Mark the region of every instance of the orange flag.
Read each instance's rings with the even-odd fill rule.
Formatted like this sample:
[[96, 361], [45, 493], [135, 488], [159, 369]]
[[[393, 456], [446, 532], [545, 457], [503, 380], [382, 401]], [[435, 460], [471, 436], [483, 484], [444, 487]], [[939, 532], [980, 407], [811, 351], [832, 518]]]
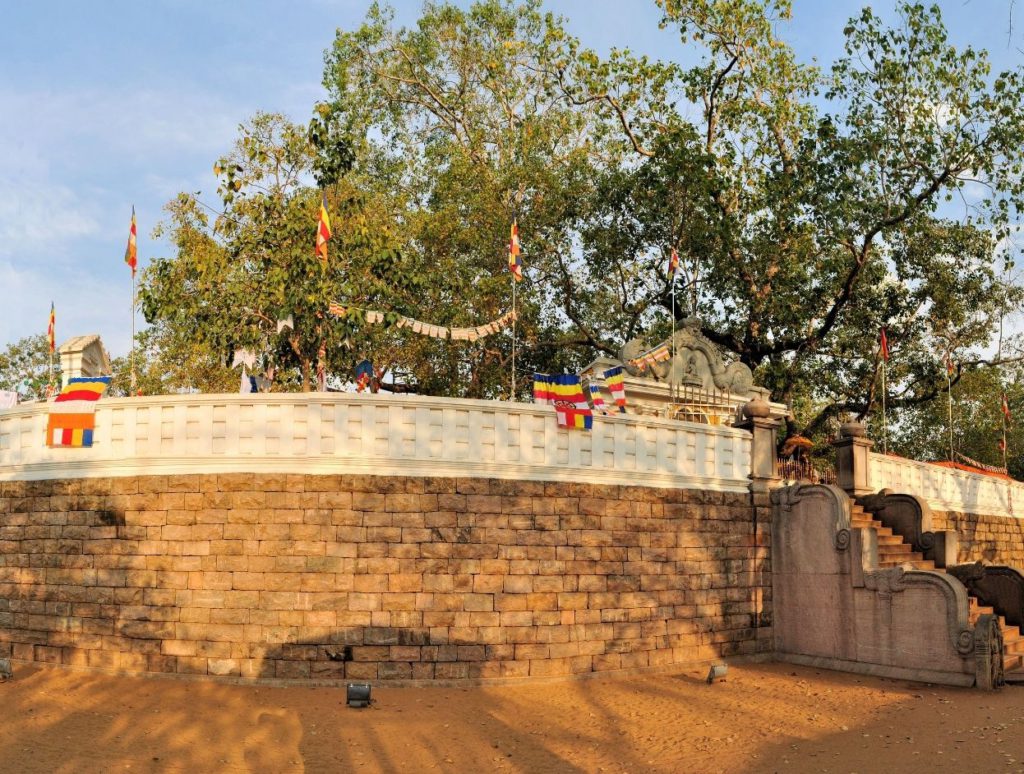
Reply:
[[517, 222], [515, 218], [511, 226], [509, 246], [508, 247], [508, 267], [517, 282], [522, 280], [522, 272], [521, 247]]
[[332, 236], [330, 217], [327, 209], [326, 194], [323, 192], [316, 238], [316, 245], [315, 254], [320, 257], [321, 264], [325, 270], [327, 266], [328, 250], [328, 241]]
[[126, 264], [131, 268], [132, 276], [135, 276], [137, 264], [137, 227], [135, 211], [133, 206], [128, 242], [124, 259]]

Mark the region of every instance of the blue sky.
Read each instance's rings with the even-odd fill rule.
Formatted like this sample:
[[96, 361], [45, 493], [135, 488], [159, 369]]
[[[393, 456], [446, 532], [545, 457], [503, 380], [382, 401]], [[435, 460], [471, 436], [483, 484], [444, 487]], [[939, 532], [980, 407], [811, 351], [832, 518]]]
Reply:
[[[167, 245], [150, 238], [165, 203], [181, 191], [201, 191], [206, 202], [217, 203], [212, 163], [231, 146], [238, 124], [258, 110], [278, 111], [304, 123], [321, 94], [323, 55], [338, 28], [353, 29], [364, 16], [370, 0], [205, 0], [150, 0], [143, 2], [56, 0], [46, 3], [9, 3], [0, 30], [0, 313], [0, 347], [29, 334], [45, 332], [50, 301], [57, 303], [58, 339], [99, 332], [114, 356], [125, 353], [130, 345], [130, 273], [122, 261], [132, 204], [138, 212], [140, 265], [170, 252]], [[571, 31], [596, 50], [625, 46], [658, 59], [692, 59], [671, 31], [658, 29], [659, 12], [652, 0], [549, 0], [547, 7], [567, 17]], [[997, 69], [1018, 66], [1024, 59], [1024, 9], [1018, 6], [1012, 39], [1008, 41], [1011, 0], [946, 0], [940, 4], [955, 43], [989, 49]], [[794, 0], [794, 20], [781, 31], [803, 59], [828, 64], [840, 53], [844, 22], [864, 4], [847, 0]], [[414, 24], [422, 3], [395, 0], [398, 22]], [[891, 12], [892, 0], [873, 3], [878, 12]]]

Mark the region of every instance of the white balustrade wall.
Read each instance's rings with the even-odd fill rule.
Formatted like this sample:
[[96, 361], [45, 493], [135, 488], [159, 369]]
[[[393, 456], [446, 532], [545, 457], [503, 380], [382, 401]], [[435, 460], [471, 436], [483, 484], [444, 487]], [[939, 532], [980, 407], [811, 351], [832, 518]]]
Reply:
[[870, 487], [876, 491], [886, 488], [901, 493], [913, 494], [925, 499], [934, 510], [1024, 517], [1024, 484], [926, 463], [874, 453], [869, 453], [868, 478]]
[[312, 394], [186, 395], [100, 400], [92, 448], [48, 448], [44, 440], [49, 405], [39, 404], [0, 411], [0, 480], [28, 480], [159, 474], [248, 472], [476, 477], [746, 491], [750, 482], [751, 436], [747, 431], [631, 415], [595, 416], [592, 432], [557, 428], [553, 407], [530, 404], [407, 396], [316, 393]]

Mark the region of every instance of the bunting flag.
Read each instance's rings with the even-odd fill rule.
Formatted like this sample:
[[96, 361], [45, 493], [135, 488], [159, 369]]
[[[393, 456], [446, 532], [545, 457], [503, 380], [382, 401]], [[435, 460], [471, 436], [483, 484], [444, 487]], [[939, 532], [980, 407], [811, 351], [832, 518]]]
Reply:
[[355, 370], [357, 392], [362, 392], [370, 386], [373, 376], [373, 367], [371, 361], [364, 359], [356, 365]]
[[672, 355], [669, 342], [665, 342], [627, 362], [631, 365], [642, 371], [646, 370], [656, 364], [670, 359]]
[[600, 385], [592, 382], [588, 385], [591, 401], [594, 411], [604, 414], [608, 414], [609, 412], [608, 408], [600, 391]]
[[[410, 330], [415, 333], [441, 339], [472, 341], [497, 333], [507, 327], [517, 316], [513, 310], [484, 325], [464, 328], [450, 328], [431, 324], [403, 316], [399, 317], [396, 323], [396, 327]], [[328, 312], [332, 315], [344, 318], [352, 311], [363, 311], [366, 324], [379, 324], [385, 322], [385, 313], [375, 310], [361, 310], [356, 307], [346, 307], [336, 302], [331, 302], [328, 307]]]
[[625, 413], [626, 399], [624, 383], [624, 378], [625, 374], [622, 366], [617, 366], [604, 371], [604, 378], [607, 386], [615, 402], [619, 409], [620, 413]]
[[673, 247], [670, 257], [668, 267], [668, 275], [670, 280], [674, 280], [676, 274], [679, 266], [679, 256], [677, 250]]
[[112, 377], [78, 377], [69, 379], [67, 384], [51, 404], [47, 428], [47, 445], [51, 447], [91, 447], [93, 443], [93, 433], [95, 425], [95, 405], [109, 385]]
[[510, 232], [510, 239], [508, 247], [508, 268], [517, 283], [522, 280], [522, 271], [521, 248], [517, 220], [514, 218]]
[[256, 361], [256, 354], [249, 350], [240, 348], [235, 350], [231, 367], [233, 368], [241, 364], [251, 369], [255, 367]]
[[51, 311], [49, 316], [48, 331], [48, 338], [49, 352], [52, 353], [55, 351], [55, 307], [53, 302], [51, 302]]
[[125, 263], [131, 268], [132, 278], [136, 275], [137, 259], [137, 227], [135, 211], [133, 206], [128, 241], [124, 257]]
[[317, 369], [316, 373], [317, 383], [317, 392], [326, 392], [326, 344], [322, 343], [318, 351], [317, 358]]
[[536, 402], [554, 404], [559, 426], [573, 429], [592, 429], [593, 412], [584, 395], [580, 378], [576, 375], [555, 375], [534, 373], [534, 396]]
[[258, 390], [255, 376], [247, 374], [245, 365], [243, 362], [239, 392], [242, 394], [256, 393]]
[[328, 256], [328, 241], [332, 236], [330, 217], [327, 208], [326, 193], [323, 192], [316, 237], [316, 246], [315, 253], [320, 259], [323, 268], [326, 269]]
[[880, 332], [880, 353], [883, 360], [887, 362], [890, 357], [890, 352], [885, 328], [883, 327]]
[[1010, 408], [1009, 409], [1007, 394], [1003, 391], [1001, 397], [1001, 410], [1003, 415], [1008, 423], [1011, 423], [1012, 419]]

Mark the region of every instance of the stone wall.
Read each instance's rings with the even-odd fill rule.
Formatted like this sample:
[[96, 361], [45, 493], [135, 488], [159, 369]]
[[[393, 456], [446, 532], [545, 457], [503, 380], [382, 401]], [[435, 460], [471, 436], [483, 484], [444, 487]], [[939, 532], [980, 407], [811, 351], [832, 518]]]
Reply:
[[987, 563], [1011, 566], [1024, 569], [1024, 519], [1005, 516], [933, 511], [933, 527], [937, 530], [943, 529], [956, 531], [958, 536], [958, 561], [964, 563], [983, 561]]
[[769, 650], [771, 641], [770, 510], [766, 495], [584, 484], [374, 476], [226, 474], [0, 482], [0, 657], [136, 671], [307, 679], [458, 679], [558, 675], [652, 667]]

